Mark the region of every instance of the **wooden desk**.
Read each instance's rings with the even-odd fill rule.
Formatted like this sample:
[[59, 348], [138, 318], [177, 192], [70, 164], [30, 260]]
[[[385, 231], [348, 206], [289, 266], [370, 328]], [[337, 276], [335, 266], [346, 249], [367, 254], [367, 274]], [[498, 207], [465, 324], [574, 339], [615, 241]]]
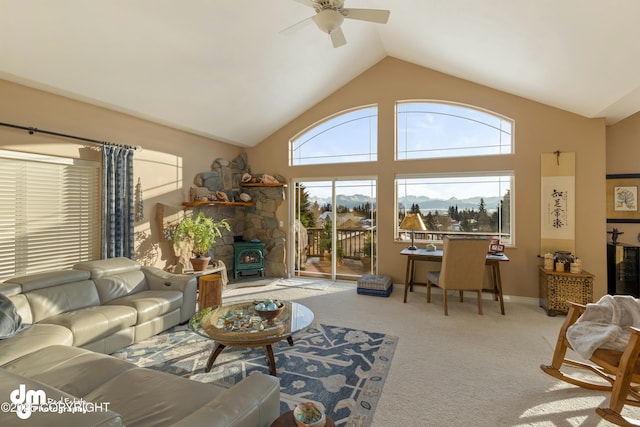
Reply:
[[[415, 261], [421, 261], [442, 262], [443, 254], [443, 250], [428, 251], [425, 249], [420, 248], [413, 250], [406, 248], [401, 251], [401, 255], [407, 256], [404, 296], [404, 302], [406, 303], [408, 290], [413, 290], [413, 284], [427, 285], [426, 283], [414, 281], [415, 265]], [[486, 265], [491, 268], [491, 276], [494, 287], [487, 289], [483, 289], [483, 292], [490, 292], [495, 295], [495, 299], [499, 301], [502, 315], [505, 314], [499, 263], [509, 261], [509, 258], [503, 254], [497, 255], [487, 254], [486, 259]]]

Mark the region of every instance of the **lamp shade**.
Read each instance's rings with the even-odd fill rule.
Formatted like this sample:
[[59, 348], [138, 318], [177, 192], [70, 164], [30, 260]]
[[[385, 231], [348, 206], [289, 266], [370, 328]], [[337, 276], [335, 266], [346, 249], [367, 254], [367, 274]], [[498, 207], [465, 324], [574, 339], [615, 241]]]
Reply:
[[406, 230], [417, 231], [426, 231], [427, 229], [424, 223], [420, 214], [416, 213], [407, 213], [405, 217], [402, 221], [400, 225], [400, 229]]
[[416, 250], [417, 248], [414, 243], [414, 231], [426, 231], [427, 229], [419, 213], [407, 213], [400, 225], [400, 229], [407, 230], [411, 230], [411, 246], [406, 249], [412, 250]]

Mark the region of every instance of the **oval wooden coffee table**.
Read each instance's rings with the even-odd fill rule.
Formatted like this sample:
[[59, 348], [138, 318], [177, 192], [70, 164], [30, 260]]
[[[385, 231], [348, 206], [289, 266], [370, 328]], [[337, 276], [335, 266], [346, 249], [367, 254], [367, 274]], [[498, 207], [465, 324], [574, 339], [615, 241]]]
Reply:
[[272, 348], [272, 344], [285, 339], [293, 346], [292, 334], [308, 327], [312, 322], [314, 318], [313, 312], [307, 307], [298, 303], [286, 301], [278, 301], [284, 304], [284, 309], [281, 315], [273, 321], [262, 319], [256, 312], [254, 308], [254, 301], [245, 301], [226, 305], [206, 308], [196, 313], [189, 322], [189, 328], [200, 335], [213, 340], [217, 343], [207, 362], [205, 372], [209, 372], [219, 354], [228, 346], [251, 347], [265, 347], [271, 375], [276, 376], [276, 367]]
[[[294, 420], [293, 411], [289, 411], [284, 413], [277, 418], [269, 427], [297, 427], [297, 426]], [[335, 423], [330, 417], [326, 416], [326, 422], [325, 427], [336, 427]]]

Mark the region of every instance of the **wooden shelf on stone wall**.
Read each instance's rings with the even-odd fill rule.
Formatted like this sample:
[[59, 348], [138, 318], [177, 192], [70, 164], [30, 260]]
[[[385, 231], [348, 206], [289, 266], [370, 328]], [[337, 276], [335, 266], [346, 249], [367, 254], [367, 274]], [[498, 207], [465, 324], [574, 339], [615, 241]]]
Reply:
[[283, 183], [241, 183], [240, 186], [243, 187], [286, 187], [287, 185]]
[[199, 201], [192, 202], [183, 202], [182, 205], [188, 207], [211, 206], [232, 206], [245, 207], [254, 206], [254, 202], [231, 202], [209, 201], [205, 202]]

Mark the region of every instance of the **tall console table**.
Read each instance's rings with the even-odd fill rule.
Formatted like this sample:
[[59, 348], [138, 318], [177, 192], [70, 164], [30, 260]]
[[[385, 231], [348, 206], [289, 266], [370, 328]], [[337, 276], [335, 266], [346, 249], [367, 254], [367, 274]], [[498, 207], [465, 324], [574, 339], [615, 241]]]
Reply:
[[567, 314], [568, 310], [567, 301], [585, 304], [593, 302], [593, 287], [594, 275], [585, 271], [581, 273], [575, 273], [547, 270], [539, 266], [540, 300], [540, 306], [545, 309], [548, 316], [555, 316], [559, 314]]
[[607, 265], [608, 293], [612, 295], [620, 294], [631, 295], [637, 298], [640, 297], [640, 246], [618, 243], [609, 243], [607, 246]]

